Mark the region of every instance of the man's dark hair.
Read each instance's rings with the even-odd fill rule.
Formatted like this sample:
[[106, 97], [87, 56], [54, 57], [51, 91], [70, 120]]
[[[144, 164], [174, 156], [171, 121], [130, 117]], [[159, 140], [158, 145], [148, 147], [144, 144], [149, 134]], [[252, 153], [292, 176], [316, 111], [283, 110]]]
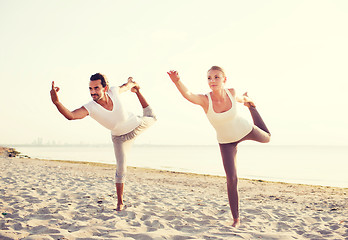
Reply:
[[100, 73], [95, 73], [97, 74], [93, 74], [90, 78], [91, 81], [101, 80], [101, 83], [104, 88], [107, 86], [109, 86], [109, 85], [108, 81], [104, 75]]

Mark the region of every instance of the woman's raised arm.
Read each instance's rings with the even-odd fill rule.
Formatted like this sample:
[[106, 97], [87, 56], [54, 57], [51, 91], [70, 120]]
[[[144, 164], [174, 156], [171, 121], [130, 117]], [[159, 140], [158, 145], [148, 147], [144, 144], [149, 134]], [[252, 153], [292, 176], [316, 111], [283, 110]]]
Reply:
[[194, 104], [200, 105], [205, 111], [208, 109], [208, 103], [207, 98], [205, 95], [201, 94], [195, 94], [188, 90], [188, 88], [184, 85], [180, 79], [178, 72], [173, 70], [168, 72], [167, 72], [170, 78], [177, 88], [183, 97], [189, 101]]

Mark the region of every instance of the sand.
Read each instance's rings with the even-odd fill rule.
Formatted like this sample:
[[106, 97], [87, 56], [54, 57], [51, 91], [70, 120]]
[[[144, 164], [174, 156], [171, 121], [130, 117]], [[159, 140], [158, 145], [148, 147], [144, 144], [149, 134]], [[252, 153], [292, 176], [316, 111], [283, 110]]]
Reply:
[[114, 184], [115, 166], [100, 164], [87, 164], [70, 162], [0, 157], [0, 239], [133, 239], [304, 239], [348, 239], [348, 189], [318, 186], [278, 183], [243, 179], [239, 180], [241, 227], [237, 229], [231, 227], [232, 219], [227, 199], [225, 177], [220, 177], [136, 168], [128, 168], [128, 175], [125, 191], [125, 211], [115, 212], [116, 200]]

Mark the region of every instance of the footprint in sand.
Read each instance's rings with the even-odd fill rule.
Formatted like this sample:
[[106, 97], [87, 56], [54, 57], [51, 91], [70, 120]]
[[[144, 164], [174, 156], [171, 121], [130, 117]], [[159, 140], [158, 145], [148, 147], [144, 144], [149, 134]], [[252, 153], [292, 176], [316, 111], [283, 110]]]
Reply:
[[263, 212], [261, 210], [257, 209], [244, 209], [243, 211], [250, 214], [260, 214]]
[[145, 221], [151, 218], [151, 215], [143, 215], [140, 219], [140, 220]]
[[283, 222], [278, 222], [277, 225], [278, 229], [282, 230], [280, 231], [288, 230], [292, 228], [291, 226]]
[[144, 224], [150, 228], [153, 229], [160, 229], [164, 228], [164, 225], [159, 222], [158, 220], [153, 220], [155, 221], [150, 222], [152, 221], [145, 221]]
[[117, 212], [117, 215], [121, 217], [126, 217], [127, 219], [134, 220], [136, 217], [136, 213], [134, 212], [129, 211], [125, 210]]

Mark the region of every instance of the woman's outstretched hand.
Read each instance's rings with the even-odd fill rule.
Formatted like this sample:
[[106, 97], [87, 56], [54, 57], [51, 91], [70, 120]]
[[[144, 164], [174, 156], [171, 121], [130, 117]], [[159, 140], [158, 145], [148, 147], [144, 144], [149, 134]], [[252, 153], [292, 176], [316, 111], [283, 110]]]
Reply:
[[172, 70], [168, 72], [167, 73], [173, 82], [174, 83], [175, 83], [179, 82], [180, 78], [178, 72], [173, 70]]

